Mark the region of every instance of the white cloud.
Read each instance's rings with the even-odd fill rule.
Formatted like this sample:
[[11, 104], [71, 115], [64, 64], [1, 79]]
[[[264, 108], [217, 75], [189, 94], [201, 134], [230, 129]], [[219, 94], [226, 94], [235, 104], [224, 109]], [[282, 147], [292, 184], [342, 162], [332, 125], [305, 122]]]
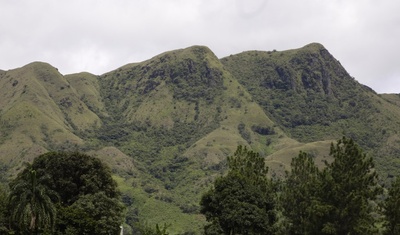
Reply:
[[301, 47], [312, 42], [321, 42], [358, 81], [371, 87], [379, 92], [400, 92], [398, 82], [400, 71], [397, 56], [399, 51], [400, 31], [400, 17], [398, 13], [400, 2], [388, 0], [376, 1], [336, 0], [330, 1], [308, 0], [299, 1], [279, 0], [108, 0], [77, 0], [63, 1], [41, 0], [20, 0], [16, 1], [0, 1], [0, 30], [3, 34], [0, 38], [0, 69], [9, 69], [22, 66], [33, 61], [40, 60], [48, 62], [58, 68], [65, 74], [85, 70], [99, 75], [128, 63], [142, 61], [165, 51], [187, 47], [195, 44], [208, 46], [220, 57], [248, 50], [283, 50]]

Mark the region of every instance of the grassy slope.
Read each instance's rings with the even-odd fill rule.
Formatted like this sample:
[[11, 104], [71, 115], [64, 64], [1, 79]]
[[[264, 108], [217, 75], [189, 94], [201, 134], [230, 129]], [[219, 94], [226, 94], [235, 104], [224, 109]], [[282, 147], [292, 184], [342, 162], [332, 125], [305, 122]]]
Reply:
[[[303, 148], [312, 152], [325, 154], [330, 142], [326, 141], [321, 145], [317, 143], [302, 144], [286, 136], [285, 132], [281, 129], [266, 115], [264, 110], [256, 103], [246, 89], [227, 71], [207, 48], [195, 47], [186, 49], [163, 54], [143, 63], [128, 65], [105, 75], [104, 81], [110, 81], [114, 84], [106, 83], [105, 87], [116, 87], [118, 91], [125, 92], [118, 103], [114, 103], [113, 107], [120, 107], [119, 116], [136, 125], [136, 129], [141, 129], [145, 125], [155, 128], [166, 129], [173, 132], [179, 122], [189, 123], [200, 123], [205, 129], [216, 126], [195, 139], [191, 139], [185, 144], [169, 145], [163, 146], [154, 153], [160, 157], [155, 162], [147, 161], [154, 168], [148, 172], [161, 181], [150, 180], [143, 190], [152, 191], [149, 197], [157, 200], [146, 200], [146, 208], [142, 208], [142, 218], [152, 218], [151, 222], [162, 222], [165, 218], [165, 214], [155, 214], [147, 208], [159, 207], [164, 208], [166, 214], [170, 213], [177, 215], [178, 211], [191, 211], [185, 215], [191, 218], [191, 222], [196, 224], [198, 219], [196, 214], [198, 202], [201, 194], [225, 168], [224, 162], [227, 156], [232, 154], [238, 145], [249, 145], [255, 150], [266, 156], [281, 149], [281, 153], [267, 159], [272, 172], [282, 175], [284, 170], [280, 165], [289, 163], [291, 157], [297, 155], [299, 150]], [[177, 69], [180, 74], [186, 74], [186, 79], [198, 79], [203, 76], [197, 77], [191, 74], [202, 70], [201, 66], [214, 71], [223, 82], [218, 84], [219, 88], [215, 94], [211, 92], [202, 96], [187, 97], [183, 95], [188, 88], [184, 82], [174, 80], [174, 73]], [[133, 139], [129, 138], [129, 146], [121, 146], [129, 155], [129, 150], [136, 148], [142, 148], [145, 155], [148, 147], [138, 144], [134, 134]], [[275, 133], [270, 135], [261, 135], [252, 131], [252, 126], [272, 127]], [[130, 155], [135, 159], [146, 162], [146, 159], [141, 159], [137, 151]], [[238, 129], [239, 124], [244, 124], [245, 136]], [[169, 201], [169, 208], [165, 207], [163, 201]], [[105, 96], [117, 96], [122, 95], [109, 93]], [[199, 90], [191, 90], [190, 94], [196, 94]], [[155, 141], [150, 137], [148, 143]], [[176, 210], [174, 204], [181, 209]], [[164, 173], [159, 174], [161, 168]], [[182, 90], [177, 92], [176, 87]], [[286, 154], [281, 154], [286, 150]], [[175, 225], [179, 227], [184, 225]]]
[[77, 149], [85, 143], [82, 138], [77, 135], [78, 132], [84, 132], [100, 123], [100, 119], [80, 100], [76, 91], [64, 77], [53, 67], [48, 64], [39, 62], [34, 62], [23, 67], [5, 72], [1, 75], [0, 84], [2, 88], [0, 103], [1, 113], [0, 119], [2, 123], [0, 131], [1, 135], [0, 140], [0, 151], [3, 163], [17, 170], [24, 161], [30, 161], [36, 156], [49, 150]]
[[398, 107], [385, 101], [371, 89], [360, 84], [352, 78], [348, 74], [340, 64], [322, 45], [314, 43], [301, 48], [293, 50], [278, 52], [267, 52], [251, 51], [227, 57], [222, 59], [223, 64], [248, 90], [253, 97], [263, 108], [266, 113], [287, 133], [293, 138], [301, 142], [306, 143], [320, 140], [325, 141], [337, 139], [344, 135], [351, 137], [376, 158], [378, 168], [385, 179], [385, 173], [394, 174], [400, 166], [397, 160], [397, 154], [395, 150], [400, 147], [397, 141], [400, 128], [395, 118], [399, 111]]
[[[132, 157], [147, 174], [146, 179], [136, 183], [143, 186], [143, 190], [149, 192], [150, 199], [145, 201], [145, 207], [141, 208], [140, 219], [151, 218], [151, 222], [162, 223], [168, 214], [175, 214], [168, 218], [183, 217], [182, 222], [167, 220], [173, 224], [178, 230], [188, 226], [183, 224], [203, 224], [204, 218], [198, 216], [198, 202], [204, 189], [224, 168], [224, 162], [227, 156], [232, 154], [239, 144], [251, 146], [266, 155], [273, 151], [271, 147], [266, 145], [266, 137], [254, 133], [251, 129], [252, 125], [270, 126], [274, 125], [243, 87], [228, 73], [223, 68], [220, 62], [207, 47], [193, 47], [162, 54], [142, 63], [132, 64], [120, 68], [101, 77], [103, 97], [113, 97], [113, 99], [105, 99], [106, 108], [109, 108], [108, 112], [114, 114], [114, 121], [124, 123], [126, 128], [132, 130], [128, 136], [117, 136], [119, 148]], [[276, 134], [270, 136], [275, 143], [290, 142], [281, 129], [276, 128]], [[244, 139], [237, 128], [242, 123], [249, 134], [248, 139]], [[148, 208], [164, 207], [165, 213], [158, 214]], [[162, 136], [169, 133], [172, 140], [164, 141]], [[156, 135], [146, 132], [150, 127]], [[152, 143], [160, 145], [155, 149]], [[179, 132], [183, 127], [187, 132]], [[145, 145], [139, 138], [145, 139]], [[154, 155], [158, 156], [156, 160], [152, 159]], [[131, 181], [128, 176], [126, 182]]]
[[[122, 191], [124, 201], [129, 205], [128, 214], [133, 220], [172, 224], [170, 231], [174, 233], [199, 232], [205, 218], [199, 215], [198, 203], [201, 195], [226, 168], [226, 157], [232, 155], [238, 144], [248, 146], [265, 156], [271, 175], [282, 176], [290, 164], [290, 160], [301, 150], [313, 153], [320, 167], [328, 154], [330, 143], [345, 134], [354, 138], [373, 154], [379, 153], [379, 168], [393, 174], [400, 164], [397, 156], [400, 145], [398, 118], [400, 113], [398, 96], [377, 94], [353, 80], [336, 60], [320, 44], [311, 44], [303, 48], [280, 52], [246, 52], [219, 60], [208, 48], [199, 46], [164, 53], [141, 63], [129, 64], [101, 76], [84, 73], [62, 76], [56, 69], [45, 63], [33, 63], [18, 69], [0, 73], [0, 85], [2, 89], [0, 103], [0, 151], [3, 162], [10, 166], [17, 166], [50, 149], [82, 150], [97, 156], [110, 165]], [[267, 129], [271, 132], [262, 134], [253, 131], [258, 128]]]
[[81, 101], [83, 101], [90, 110], [97, 114], [104, 115], [104, 104], [102, 101], [100, 93], [100, 87], [98, 79], [98, 76], [88, 73], [84, 72], [82, 73], [66, 75], [65, 78], [68, 82], [70, 86], [74, 88]]
[[0, 81], [2, 89], [0, 108], [1, 106], [2, 138], [3, 143], [0, 148], [3, 158], [1, 160], [10, 165], [19, 165], [24, 161], [31, 159], [39, 153], [42, 153], [47, 148], [49, 143], [45, 140], [49, 132], [57, 133], [51, 142], [61, 141], [68, 139], [71, 141], [81, 142], [80, 138], [70, 134], [69, 127], [64, 124], [65, 120], [60, 110], [51, 98], [49, 94], [38, 79], [36, 71], [37, 67], [41, 67], [41, 64], [33, 63], [22, 68], [9, 71], [3, 74]]
[[[207, 132], [217, 125], [217, 98], [220, 88], [210, 89], [204, 93], [208, 97], [192, 97], [184, 93], [186, 89], [196, 88], [196, 80], [202, 77], [208, 77], [205, 81], [216, 87], [222, 84], [222, 78], [219, 74], [203, 76], [207, 69], [215, 71], [219, 62], [207, 48], [199, 47], [194, 47], [160, 55], [142, 63], [129, 65], [120, 68], [101, 77], [102, 94], [107, 108], [111, 116], [108, 122], [119, 123], [117, 128], [127, 128], [131, 130], [128, 136], [119, 135], [113, 136], [120, 140], [118, 144], [124, 152], [132, 157], [145, 176], [141, 179], [135, 181], [135, 185], [142, 190], [124, 190], [128, 195], [134, 198], [141, 197], [143, 201], [138, 207], [140, 220], [146, 220], [151, 223], [161, 223], [165, 222], [173, 224], [172, 230], [181, 232], [191, 230], [199, 230], [190, 226], [202, 224], [205, 219], [194, 213], [182, 213], [182, 205], [186, 204], [173, 191], [172, 187], [176, 187], [178, 183], [172, 182], [185, 175], [193, 175], [184, 166], [192, 165], [187, 158], [182, 157], [182, 153], [188, 144], [194, 143], [199, 135], [195, 132]], [[133, 178], [125, 177], [121, 184], [130, 184]], [[181, 77], [180, 72], [187, 73], [187, 77]], [[164, 138], [162, 136], [169, 134], [174, 136]], [[182, 166], [176, 166], [178, 159]], [[158, 213], [161, 207], [164, 213]], [[192, 90], [193, 94], [201, 91]], [[191, 203], [197, 206], [197, 201]], [[196, 136], [190, 136], [192, 132]], [[151, 127], [151, 132], [147, 131]], [[181, 132], [182, 130], [190, 133]]]

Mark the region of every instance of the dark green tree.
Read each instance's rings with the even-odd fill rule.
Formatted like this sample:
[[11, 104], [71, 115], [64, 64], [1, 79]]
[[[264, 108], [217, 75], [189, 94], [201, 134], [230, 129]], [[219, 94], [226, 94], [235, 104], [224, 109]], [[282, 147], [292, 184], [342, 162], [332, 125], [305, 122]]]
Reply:
[[115, 198], [119, 196], [116, 183], [112, 178], [110, 169], [102, 163], [100, 159], [84, 154], [77, 152], [68, 153], [64, 152], [50, 152], [45, 154], [41, 155], [34, 159], [32, 166], [40, 176], [47, 175], [47, 181], [45, 182], [47, 186], [57, 192], [60, 196], [61, 203], [64, 205], [71, 205], [83, 195], [90, 194], [94, 194], [100, 192], [104, 192], [109, 198]]
[[335, 146], [332, 142], [330, 154], [333, 158], [333, 162], [328, 163], [321, 176], [322, 180], [321, 199], [329, 209], [323, 217], [323, 226], [321, 234], [373, 234], [375, 221], [372, 214], [373, 210], [371, 204], [382, 191], [377, 182], [377, 174], [374, 169], [373, 159], [365, 154], [352, 139], [342, 137]]
[[400, 234], [400, 177], [396, 177], [398, 178], [392, 183], [391, 189], [390, 187], [388, 191], [388, 196], [384, 204], [384, 214], [386, 218], [385, 224], [385, 228], [386, 228], [385, 234], [389, 235], [393, 235]]
[[292, 159], [291, 166], [291, 172], [288, 172], [286, 182], [281, 199], [282, 199], [283, 214], [288, 221], [289, 225], [287, 229], [289, 234], [320, 234], [321, 229], [318, 218], [327, 209], [321, 201], [320, 196], [321, 185], [320, 172], [316, 165], [312, 156], [304, 152], [300, 152], [298, 156]]
[[45, 176], [39, 178], [36, 171], [30, 164], [29, 166], [16, 177], [10, 184], [10, 188], [9, 203], [11, 219], [16, 226], [16, 230], [22, 232], [28, 232], [31, 234], [42, 233], [45, 231], [52, 231], [55, 225], [56, 213], [56, 208], [53, 202], [57, 197], [56, 193], [47, 187], [43, 182]]
[[65, 230], [59, 234], [96, 234], [101, 235], [118, 234], [120, 230], [121, 220], [121, 215], [124, 209], [122, 205], [117, 199], [108, 197], [102, 192], [92, 194], [87, 194], [82, 196], [70, 206], [66, 207], [61, 207], [60, 210], [59, 227], [65, 227]]
[[5, 186], [0, 183], [0, 234], [7, 234], [8, 230], [7, 226], [8, 222], [7, 215], [8, 209], [7, 211], [8, 197], [8, 192], [5, 188]]
[[37, 177], [42, 178], [41, 184], [59, 194], [59, 203], [57, 203], [57, 217], [55, 225], [56, 234], [115, 234], [123, 220], [123, 213], [124, 209], [120, 200], [116, 182], [112, 179], [111, 170], [98, 159], [78, 152], [71, 153], [57, 152], [51, 152], [39, 156], [35, 158], [32, 164], [32, 169], [37, 173]]
[[245, 147], [239, 146], [233, 156], [228, 158], [228, 165], [229, 169], [227, 175], [217, 178], [214, 183], [214, 187], [203, 195], [200, 203], [201, 207], [201, 212], [205, 215], [207, 220], [210, 224], [205, 227], [206, 234], [216, 234], [220, 233], [227, 234], [273, 234], [273, 230], [276, 219], [275, 208], [275, 193], [273, 184], [266, 176], [268, 169], [265, 165], [264, 159], [257, 153], [249, 150]]

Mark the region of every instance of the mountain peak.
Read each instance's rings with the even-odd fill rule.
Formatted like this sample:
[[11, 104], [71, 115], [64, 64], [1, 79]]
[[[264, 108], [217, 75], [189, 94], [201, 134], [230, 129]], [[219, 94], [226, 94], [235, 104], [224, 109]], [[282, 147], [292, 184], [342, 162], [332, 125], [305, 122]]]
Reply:
[[189, 47], [165, 52], [158, 55], [150, 59], [149, 61], [154, 61], [152, 60], [157, 59], [164, 60], [172, 57], [179, 60], [180, 59], [207, 59], [205, 58], [218, 60], [217, 56], [211, 51], [208, 47], [200, 45], [195, 45]]
[[213, 50], [210, 50], [207, 46], [199, 45], [195, 45], [188, 47], [182, 50], [187, 51], [194, 53], [201, 53], [206, 54], [211, 53], [209, 54], [213, 54], [215, 53], [211, 51]]
[[37, 61], [33, 61], [35, 62], [32, 62], [22, 67], [24, 68], [28, 68], [43, 69], [52, 69], [59, 70], [50, 64], [45, 62]]
[[316, 50], [327, 49], [320, 43], [315, 42], [308, 44], [301, 48], [302, 49], [307, 49]]

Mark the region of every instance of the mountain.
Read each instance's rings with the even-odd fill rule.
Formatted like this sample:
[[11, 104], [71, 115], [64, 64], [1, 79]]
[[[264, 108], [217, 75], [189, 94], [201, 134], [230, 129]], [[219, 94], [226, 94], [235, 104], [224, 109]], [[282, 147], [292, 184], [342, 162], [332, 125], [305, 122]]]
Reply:
[[314, 43], [299, 49], [280, 52], [246, 52], [221, 59], [223, 64], [239, 81], [244, 86], [263, 108], [267, 115], [271, 117], [288, 135], [297, 140], [305, 143], [314, 141], [335, 139], [339, 136], [345, 135], [354, 139], [365, 149], [375, 156], [379, 168], [384, 172], [396, 172], [399, 166], [398, 153], [399, 123], [398, 119], [399, 111], [395, 98], [390, 99], [391, 95], [379, 95], [370, 88], [359, 83], [351, 77], [336, 59], [320, 44]]
[[205, 218], [199, 214], [198, 203], [201, 195], [226, 168], [226, 157], [232, 155], [238, 145], [247, 145], [265, 157], [272, 177], [281, 177], [289, 168], [291, 159], [301, 150], [314, 154], [318, 166], [323, 167], [328, 155], [331, 142], [345, 135], [352, 138], [376, 159], [376, 167], [383, 181], [396, 175], [400, 165], [400, 124], [400, 96], [393, 94], [379, 94], [358, 82], [348, 74], [341, 64], [321, 44], [313, 43], [302, 48], [284, 51], [249, 51], [219, 59], [205, 46], [196, 46], [164, 53], [143, 62], [129, 64], [99, 76], [88, 73], [63, 75], [49, 64], [36, 62], [8, 71], [0, 71], [0, 158], [1, 170], [6, 177], [14, 177], [25, 161], [30, 161], [40, 154], [50, 150], [82, 151], [99, 157], [111, 167], [122, 192], [122, 199], [128, 207], [127, 222], [132, 225], [139, 220], [150, 224], [163, 223], [172, 224], [170, 229], [172, 233], [200, 232]]

